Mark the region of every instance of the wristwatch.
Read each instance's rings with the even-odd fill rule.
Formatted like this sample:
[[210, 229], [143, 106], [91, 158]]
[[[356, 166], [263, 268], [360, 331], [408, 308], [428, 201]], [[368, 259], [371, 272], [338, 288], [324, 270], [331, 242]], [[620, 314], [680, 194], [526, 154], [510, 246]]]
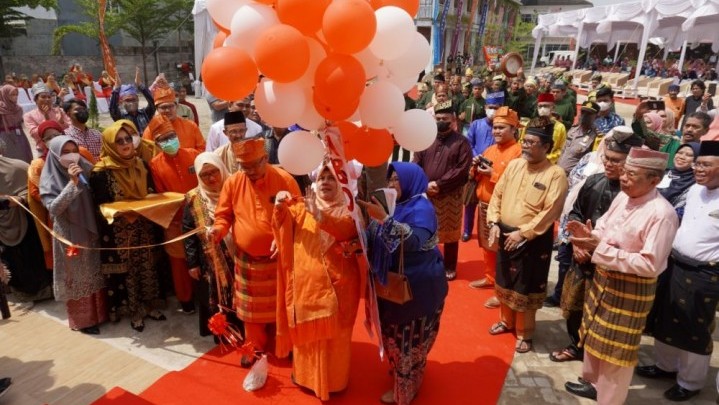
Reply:
[[494, 222], [488, 222], [488, 225], [490, 229], [496, 225], [498, 224]]

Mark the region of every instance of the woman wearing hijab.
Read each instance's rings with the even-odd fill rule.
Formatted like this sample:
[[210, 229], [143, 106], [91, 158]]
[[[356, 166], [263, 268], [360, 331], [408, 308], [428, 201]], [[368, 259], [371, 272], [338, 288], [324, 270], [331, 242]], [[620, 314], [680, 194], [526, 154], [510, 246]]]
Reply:
[[156, 147], [154, 142], [142, 138], [139, 133], [134, 123], [130, 120], [124, 119], [116, 120], [114, 125], [120, 125], [131, 135], [134, 148], [137, 156], [149, 167], [149, 164], [153, 157], [159, 153], [160, 149]]
[[436, 339], [448, 286], [444, 272], [443, 259], [437, 247], [438, 240], [436, 212], [425, 194], [428, 184], [428, 180], [422, 169], [414, 163], [394, 162], [388, 166], [388, 187], [397, 190], [397, 205], [393, 214], [389, 216], [382, 206], [375, 201], [371, 203], [359, 202], [367, 211], [373, 220], [368, 229], [368, 252], [374, 274], [380, 284], [386, 284], [387, 272], [398, 272], [402, 252], [404, 275], [408, 278], [413, 298], [404, 304], [397, 304], [378, 297], [382, 339], [394, 375], [394, 388], [381, 396], [381, 403], [409, 404], [417, 394], [422, 383], [427, 356]]
[[[117, 323], [123, 315], [129, 315], [132, 328], [140, 332], [144, 330], [144, 318], [148, 317], [155, 320], [167, 319], [157, 308], [162, 305], [157, 267], [162, 255], [160, 247], [130, 250], [103, 250], [100, 255], [103, 273], [108, 286], [109, 308], [110, 319]], [[103, 131], [101, 156], [89, 177], [96, 205], [125, 200], [140, 200], [153, 191], [152, 179], [144, 162], [136, 157], [131, 134], [133, 130], [128, 124], [116, 123]], [[155, 224], [143, 217], [129, 218], [125, 216], [120, 216], [110, 225], [104, 219], [98, 220], [102, 248], [112, 248], [158, 244], [162, 233]]]
[[329, 165], [323, 165], [312, 188], [308, 188], [305, 198], [291, 198], [287, 192], [281, 192], [277, 195], [273, 218], [273, 228], [279, 251], [277, 287], [277, 340], [276, 349], [278, 356], [284, 357], [293, 351], [293, 382], [310, 390], [323, 401], [329, 400], [330, 394], [344, 390], [349, 382], [352, 330], [365, 280], [359, 268], [356, 254], [360, 248], [355, 221], [346, 207], [345, 196], [335, 175]]
[[54, 138], [48, 143], [49, 153], [41, 175], [40, 196], [53, 221], [53, 231], [73, 243], [84, 248], [73, 249], [63, 244], [57, 239], [53, 239], [53, 258], [54, 292], [56, 301], [65, 301], [70, 328], [84, 333], [99, 334], [99, 325], [107, 320], [107, 307], [104, 280], [100, 271], [100, 254], [98, 250], [84, 249], [99, 247], [99, 236], [94, 213], [95, 207], [90, 189], [85, 180], [92, 169], [92, 165], [80, 156], [78, 145], [68, 136], [62, 135]]
[[658, 112], [659, 116], [663, 118], [663, 123], [661, 128], [658, 132], [663, 135], [667, 135], [675, 138], [677, 133], [675, 123], [675, 115], [673, 110], [667, 108], [666, 110]]
[[[197, 297], [199, 301], [199, 328], [201, 336], [207, 336], [211, 333], [208, 327], [208, 321], [210, 317], [221, 310], [226, 313], [227, 319], [232, 323], [241, 327], [242, 323], [232, 312], [234, 273], [234, 244], [230, 236], [218, 244], [208, 240], [205, 233], [201, 232], [185, 239], [184, 245], [189, 273], [193, 279], [198, 280]], [[203, 152], [195, 158], [194, 166], [198, 181], [198, 186], [187, 193], [184, 209], [182, 228], [183, 234], [198, 228], [205, 229], [214, 224], [215, 210], [223, 184], [229, 176], [229, 172], [218, 155], [208, 152]]]
[[[52, 297], [52, 274], [45, 269], [44, 261], [36, 253], [41, 247], [39, 238], [31, 218], [24, 209], [8, 198], [0, 197], [0, 258], [8, 268], [12, 274], [9, 284], [12, 288], [16, 300], [29, 303]], [[28, 164], [22, 161], [5, 157], [2, 150], [4, 144], [0, 140], [0, 195], [13, 196], [23, 204], [27, 204], [29, 200], [28, 191]]]
[[31, 148], [27, 137], [24, 132], [22, 127], [23, 121], [23, 109], [17, 104], [18, 96], [18, 88], [7, 84], [0, 87], [0, 117], [2, 126], [0, 126], [0, 138], [5, 144], [5, 148], [4, 157], [21, 160], [29, 164], [33, 157]]
[[673, 158], [674, 166], [667, 171], [662, 181], [657, 185], [657, 189], [662, 196], [673, 205], [681, 221], [683, 216], [686, 196], [687, 191], [695, 182], [693, 166], [695, 160], [698, 155], [700, 144], [697, 142], [690, 142], [680, 146]]

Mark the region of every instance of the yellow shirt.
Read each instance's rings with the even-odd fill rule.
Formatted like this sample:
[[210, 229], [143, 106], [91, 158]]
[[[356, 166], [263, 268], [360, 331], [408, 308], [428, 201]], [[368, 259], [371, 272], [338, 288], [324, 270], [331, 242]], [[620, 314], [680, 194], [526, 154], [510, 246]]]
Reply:
[[[546, 156], [552, 164], [555, 164], [558, 160], [564, 147], [566, 140], [566, 129], [563, 123], [558, 120], [554, 120], [553, 139], [554, 144], [550, 153]], [[521, 127], [520, 132], [519, 143], [521, 144], [525, 134], [525, 127]]]
[[567, 179], [563, 169], [547, 161], [534, 165], [530, 167], [526, 159], [520, 158], [511, 161], [496, 186], [488, 207], [487, 221], [496, 223], [501, 222], [505, 225], [519, 228], [522, 237], [530, 240], [545, 233], [560, 216], [566, 196], [568, 187]]

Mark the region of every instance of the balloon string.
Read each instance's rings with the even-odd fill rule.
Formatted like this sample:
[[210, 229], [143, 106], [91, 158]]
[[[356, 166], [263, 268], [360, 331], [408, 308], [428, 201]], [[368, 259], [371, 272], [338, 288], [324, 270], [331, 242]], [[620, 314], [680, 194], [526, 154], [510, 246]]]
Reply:
[[203, 231], [201, 227], [195, 229], [167, 241], [161, 243], [135, 246], [107, 248], [89, 247], [75, 244], [57, 233], [45, 224], [43, 220], [38, 217], [23, 204], [19, 199], [14, 196], [4, 195], [0, 195], [0, 197], [4, 197], [7, 198], [23, 209], [35, 219], [37, 224], [40, 224], [53, 238], [70, 247], [80, 249], [100, 251], [119, 251], [145, 249], [159, 247], [178, 242]]

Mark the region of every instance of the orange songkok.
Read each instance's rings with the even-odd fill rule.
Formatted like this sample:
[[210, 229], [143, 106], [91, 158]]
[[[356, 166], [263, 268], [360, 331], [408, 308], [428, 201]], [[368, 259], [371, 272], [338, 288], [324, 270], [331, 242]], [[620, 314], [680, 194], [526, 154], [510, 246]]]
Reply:
[[151, 120], [148, 124], [148, 126], [154, 139], [158, 136], [164, 135], [171, 132], [176, 132], [171, 122], [168, 118], [160, 114], [156, 114]]
[[162, 104], [171, 103], [175, 103], [176, 96], [174, 91], [170, 88], [159, 88], [155, 90], [153, 95], [155, 106], [158, 106]]
[[265, 147], [265, 143], [264, 138], [259, 137], [257, 138], [252, 138], [235, 143], [232, 144], [232, 150], [238, 162], [247, 163], [256, 161], [267, 154]]
[[515, 128], [519, 126], [519, 118], [517, 112], [516, 112], [508, 107], [504, 106], [496, 110], [495, 115], [493, 119], [493, 124], [502, 123], [509, 125]]

